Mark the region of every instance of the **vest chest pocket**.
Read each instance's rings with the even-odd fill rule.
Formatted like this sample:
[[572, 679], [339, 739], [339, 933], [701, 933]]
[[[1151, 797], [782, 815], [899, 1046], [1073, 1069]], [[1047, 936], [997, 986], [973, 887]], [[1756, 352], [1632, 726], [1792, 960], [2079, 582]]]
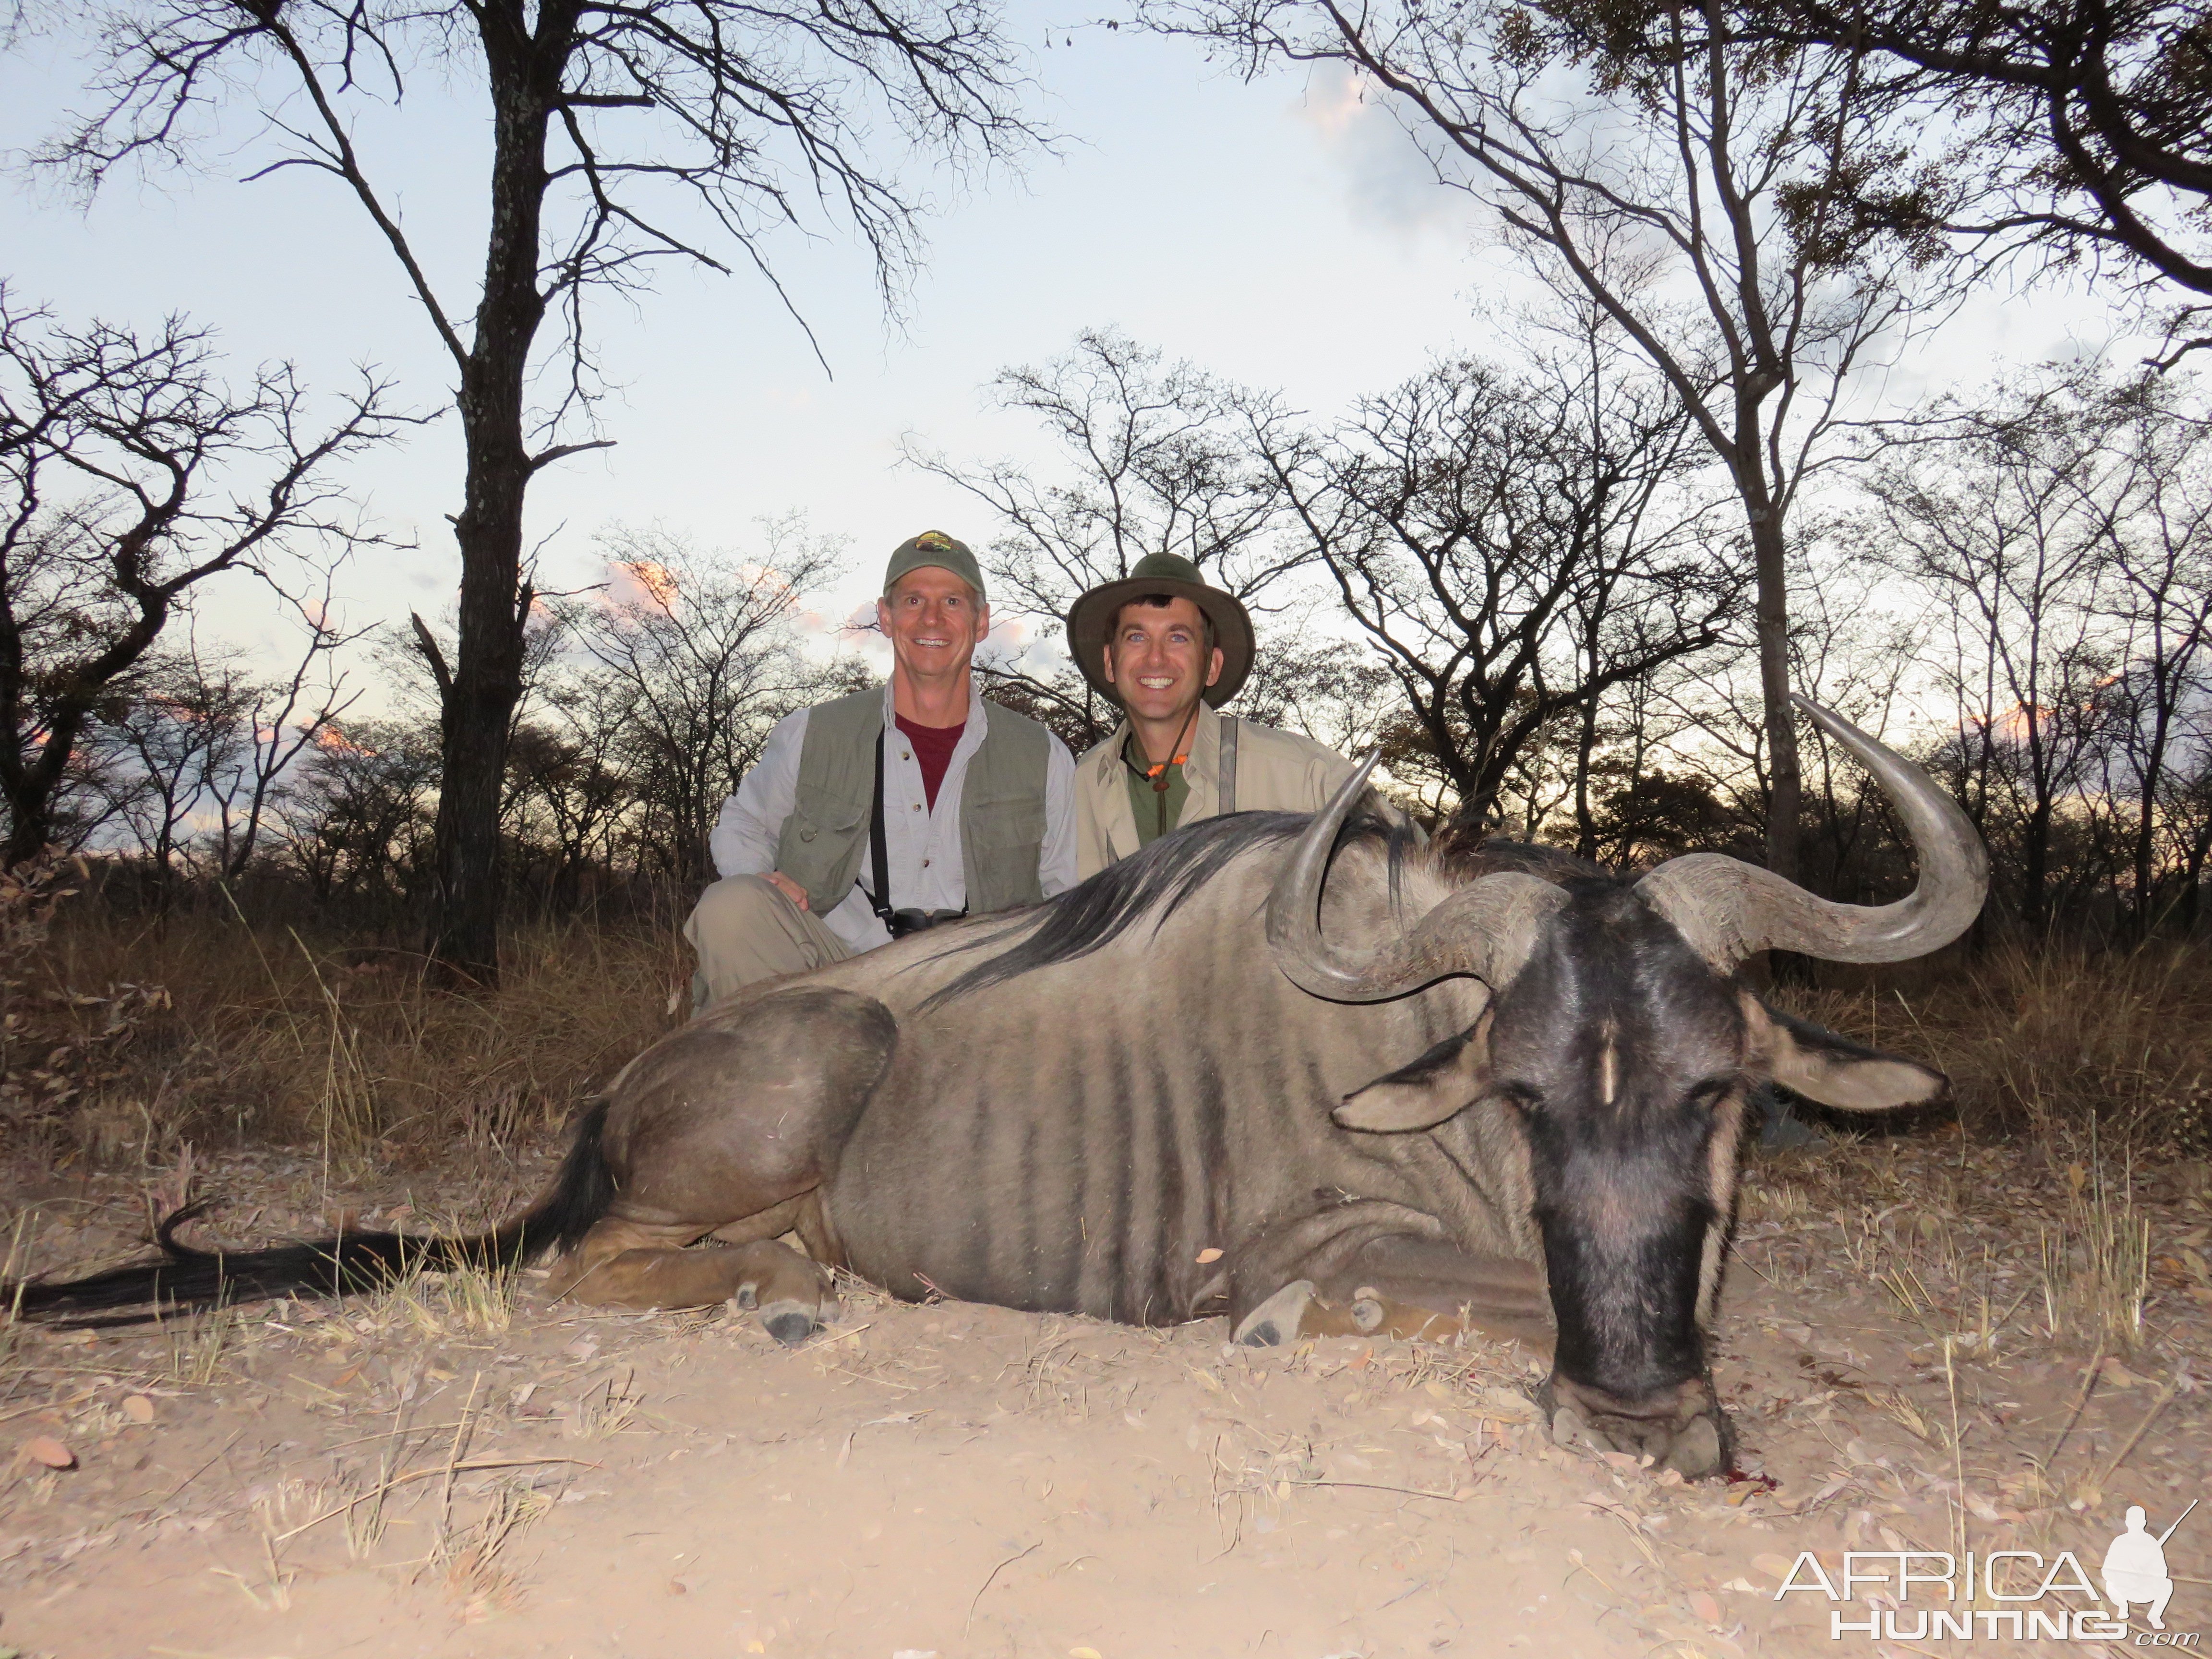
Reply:
[[963, 801], [967, 830], [977, 847], [998, 849], [1041, 846], [1045, 831], [1045, 806], [1040, 791], [1024, 791], [1017, 793], [1004, 793]]
[[801, 788], [779, 836], [776, 851], [776, 869], [799, 882], [817, 909], [831, 908], [844, 896], [857, 870], [860, 853], [864, 848], [870, 801], [855, 802], [821, 790]]
[[866, 822], [872, 802], [854, 803], [819, 793], [811, 796], [803, 793], [796, 799], [787, 832], [806, 844], [825, 836], [834, 841], [851, 834]]

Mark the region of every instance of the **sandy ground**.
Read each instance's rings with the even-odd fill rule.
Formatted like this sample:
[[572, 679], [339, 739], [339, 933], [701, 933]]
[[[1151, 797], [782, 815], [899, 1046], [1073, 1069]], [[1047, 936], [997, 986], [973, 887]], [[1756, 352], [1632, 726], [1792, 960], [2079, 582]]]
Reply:
[[[1146, 1656], [1674, 1655], [2008, 1652], [2010, 1641], [1832, 1641], [1826, 1599], [1774, 1593], [1802, 1550], [1837, 1565], [1844, 1549], [2074, 1549], [2094, 1572], [2129, 1503], [2145, 1504], [2157, 1529], [2203, 1494], [2212, 1437], [2195, 1380], [2212, 1347], [2203, 1170], [2174, 1171], [2113, 1200], [2022, 1152], [1936, 1139], [1767, 1161], [1751, 1170], [1714, 1365], [1740, 1431], [1741, 1479], [1694, 1486], [1549, 1443], [1526, 1396], [1535, 1367], [1514, 1348], [1325, 1340], [1260, 1353], [1228, 1347], [1221, 1322], [1155, 1332], [955, 1304], [908, 1307], [851, 1285], [840, 1324], [798, 1351], [780, 1350], [741, 1315], [627, 1316], [549, 1307], [526, 1275], [508, 1304], [482, 1279], [422, 1279], [375, 1299], [254, 1307], [137, 1333], [0, 1331], [0, 1654], [54, 1656], [817, 1656], [1146, 1659]], [[197, 1172], [227, 1240], [317, 1232], [333, 1207], [363, 1223], [481, 1218], [536, 1183], [543, 1153], [470, 1176], [427, 1170], [337, 1184], [311, 1159], [239, 1158]], [[177, 1196], [118, 1176], [43, 1182], [20, 1175], [10, 1210], [21, 1254], [40, 1269], [116, 1259], [144, 1236], [147, 1209]], [[2112, 1218], [2150, 1227], [2153, 1289], [2142, 1337], [2116, 1356], [2079, 1324], [2080, 1271], [2051, 1291], [2048, 1249]], [[2203, 1510], [2169, 1543], [2172, 1631], [2212, 1628], [2212, 1518]]]

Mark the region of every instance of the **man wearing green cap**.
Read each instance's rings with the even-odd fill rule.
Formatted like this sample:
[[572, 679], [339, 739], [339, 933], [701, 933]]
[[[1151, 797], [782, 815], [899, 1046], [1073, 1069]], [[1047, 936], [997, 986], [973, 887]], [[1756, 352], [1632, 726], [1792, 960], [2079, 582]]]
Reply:
[[1245, 810], [1313, 811], [1322, 806], [1352, 769], [1352, 762], [1310, 739], [1216, 712], [1240, 690], [1252, 665], [1255, 642], [1249, 614], [1235, 596], [1205, 583], [1195, 564], [1174, 555], [1157, 552], [1140, 560], [1128, 577], [1093, 588], [1076, 599], [1066, 617], [1068, 644], [1080, 670], [1095, 690], [1122, 705], [1126, 717], [1112, 735], [1077, 763], [1078, 874], [1085, 878], [1173, 829], [1205, 818]]
[[888, 684], [790, 714], [772, 730], [758, 761], [725, 803], [710, 841], [719, 874], [685, 924], [698, 959], [694, 1010], [706, 1007], [746, 985], [839, 961], [945, 920], [1010, 908], [1060, 892], [1075, 884], [1073, 763], [1066, 747], [1043, 726], [982, 699], [969, 672], [974, 651], [990, 629], [983, 580], [969, 548], [938, 531], [903, 542], [889, 561], [877, 617], [895, 653]]

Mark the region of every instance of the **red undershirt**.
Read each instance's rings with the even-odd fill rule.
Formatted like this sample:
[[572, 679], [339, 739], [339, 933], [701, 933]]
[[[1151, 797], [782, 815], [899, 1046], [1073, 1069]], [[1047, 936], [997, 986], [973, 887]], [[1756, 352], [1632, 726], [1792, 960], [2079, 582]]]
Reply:
[[901, 715], [894, 716], [898, 731], [908, 740], [922, 775], [928, 808], [933, 812], [937, 795], [951, 760], [964, 731], [964, 723], [943, 728], [919, 725]]

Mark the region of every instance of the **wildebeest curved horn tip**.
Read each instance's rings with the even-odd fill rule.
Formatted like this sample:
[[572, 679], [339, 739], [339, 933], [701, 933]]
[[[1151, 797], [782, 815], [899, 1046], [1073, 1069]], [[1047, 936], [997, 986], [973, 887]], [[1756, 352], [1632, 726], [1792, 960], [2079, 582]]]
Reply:
[[1860, 906], [1825, 900], [1770, 870], [1719, 854], [1687, 854], [1663, 863], [1638, 881], [1638, 890], [1717, 970], [1726, 973], [1760, 949], [1791, 950], [1831, 961], [1872, 963], [1908, 960], [1939, 949], [1971, 927], [1987, 894], [1988, 858], [1982, 840], [1963, 812], [1924, 771], [1844, 719], [1800, 693], [1791, 693], [1791, 703], [1869, 769], [1896, 809], [1918, 857], [1920, 878], [1908, 897], [1883, 906]]
[[1513, 872], [1493, 872], [1446, 896], [1413, 927], [1358, 957], [1329, 942], [1321, 932], [1319, 911], [1328, 865], [1343, 823], [1379, 760], [1379, 750], [1370, 752], [1304, 832], [1268, 895], [1267, 932], [1279, 969], [1296, 984], [1314, 995], [1338, 1001], [1378, 1001], [1404, 994], [1455, 975], [1471, 975], [1493, 987], [1518, 969], [1542, 918], [1565, 900], [1561, 890], [1535, 877]]

